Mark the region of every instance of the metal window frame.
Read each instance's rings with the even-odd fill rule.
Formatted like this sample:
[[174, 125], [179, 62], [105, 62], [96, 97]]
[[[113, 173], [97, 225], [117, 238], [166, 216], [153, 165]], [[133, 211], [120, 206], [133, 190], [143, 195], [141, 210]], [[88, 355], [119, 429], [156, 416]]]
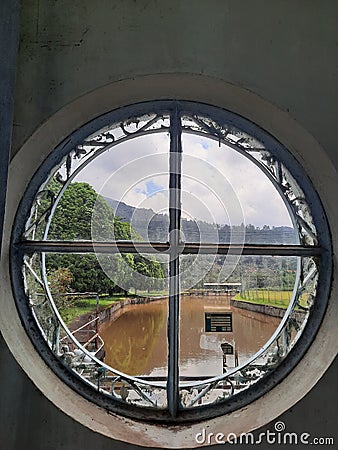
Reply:
[[[24, 326], [34, 345], [47, 363], [68, 385], [93, 402], [111, 411], [137, 419], [174, 423], [199, 420], [218, 416], [239, 408], [261, 396], [284, 378], [299, 361], [311, 344], [324, 315], [330, 290], [332, 271], [331, 242], [329, 228], [321, 202], [311, 182], [304, 172], [301, 166], [284, 146], [258, 126], [244, 118], [229, 111], [203, 104], [185, 101], [168, 100], [142, 103], [121, 108], [94, 119], [73, 133], [52, 152], [50, 156], [37, 171], [28, 187], [18, 210], [12, 234], [11, 259], [12, 284], [18, 308]], [[168, 410], [156, 410], [110, 401], [100, 393], [92, 390], [66, 368], [47, 347], [34, 320], [24, 294], [21, 270], [23, 255], [35, 252], [86, 253], [95, 251], [105, 253], [135, 253], [141, 251], [147, 253], [161, 252], [170, 254], [169, 268], [171, 277], [169, 301], [168, 334], [168, 347], [169, 351], [167, 392]], [[319, 257], [319, 278], [317, 294], [320, 300], [315, 303], [308, 322], [300, 338], [290, 353], [274, 371], [256, 383], [254, 387], [233, 396], [224, 403], [192, 409], [180, 410], [178, 389], [179, 381], [178, 356], [179, 352], [178, 328], [179, 318], [179, 255], [199, 253], [206, 254], [227, 254], [230, 250], [232, 254], [252, 255], [311, 256]], [[78, 145], [89, 135], [111, 123], [157, 111], [165, 112], [171, 116], [170, 138], [169, 179], [170, 186], [169, 211], [170, 220], [169, 243], [146, 243], [114, 242], [98, 243], [88, 242], [22, 241], [22, 233], [31, 206], [29, 199], [33, 198], [41, 185], [45, 182], [55, 166], [73, 148]], [[298, 184], [305, 193], [318, 234], [318, 246], [290, 245], [250, 245], [238, 246], [223, 244], [193, 243], [180, 243], [180, 222], [181, 200], [180, 196], [181, 176], [181, 138], [182, 128], [179, 117], [185, 114], [204, 114], [219, 123], [229, 123], [246, 132], [266, 145], [275, 158], [286, 166]]]

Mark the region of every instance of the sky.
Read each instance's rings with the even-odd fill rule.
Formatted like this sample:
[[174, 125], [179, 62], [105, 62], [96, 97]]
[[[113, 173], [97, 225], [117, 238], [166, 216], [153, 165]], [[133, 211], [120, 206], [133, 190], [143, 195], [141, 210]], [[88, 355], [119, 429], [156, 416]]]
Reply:
[[[261, 227], [266, 224], [272, 226], [292, 226], [289, 214], [281, 197], [265, 174], [247, 158], [231, 148], [209, 138], [183, 133], [182, 138], [183, 153], [182, 160], [182, 213], [184, 217], [193, 220], [202, 220], [212, 223], [236, 225], [243, 223]], [[168, 174], [169, 164], [169, 136], [165, 133], [140, 136], [116, 146], [99, 156], [90, 164], [80, 172], [74, 181], [84, 181], [92, 185], [100, 194], [136, 207], [149, 208], [158, 213], [168, 213], [169, 193], [169, 178]]]

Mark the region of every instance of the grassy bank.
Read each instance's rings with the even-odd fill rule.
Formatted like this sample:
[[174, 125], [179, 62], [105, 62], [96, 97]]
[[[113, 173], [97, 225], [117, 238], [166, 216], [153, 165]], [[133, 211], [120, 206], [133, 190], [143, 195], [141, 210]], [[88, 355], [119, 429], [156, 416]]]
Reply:
[[151, 291], [149, 292], [145, 290], [146, 291], [143, 291], [137, 290], [136, 293], [133, 291], [129, 292], [129, 296], [132, 297], [148, 297], [165, 296], [169, 296], [169, 292], [167, 291]]
[[[63, 310], [61, 315], [66, 324], [69, 325], [73, 321], [79, 317], [86, 314], [96, 311], [96, 298], [81, 298], [73, 302], [72, 306]], [[152, 297], [159, 296], [168, 295], [168, 291], [157, 291], [149, 292], [145, 291], [140, 292], [138, 291], [136, 295], [133, 293], [129, 293], [129, 295], [117, 294], [109, 297], [105, 297], [99, 298], [99, 302], [98, 306], [100, 310], [105, 309], [109, 307], [115, 303], [123, 300], [137, 296], [144, 297]]]
[[[96, 298], [80, 298], [82, 299], [75, 300], [72, 306], [63, 310], [62, 315], [63, 319], [68, 326], [72, 321], [81, 316], [95, 311], [96, 309]], [[101, 310], [109, 307], [116, 302], [123, 300], [128, 298], [124, 295], [119, 294], [108, 297], [100, 298], [98, 306]]]

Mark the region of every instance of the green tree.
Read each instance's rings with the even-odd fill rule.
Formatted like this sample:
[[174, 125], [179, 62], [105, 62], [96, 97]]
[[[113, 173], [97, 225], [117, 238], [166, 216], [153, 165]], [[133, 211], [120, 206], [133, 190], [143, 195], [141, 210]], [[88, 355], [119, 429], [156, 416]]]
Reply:
[[[49, 230], [48, 238], [54, 240], [92, 240], [92, 234], [95, 240], [119, 240], [142, 239], [128, 222], [123, 222], [114, 215], [114, 211], [103, 198], [87, 183], [74, 182], [68, 186], [56, 208]], [[109, 273], [114, 275], [114, 282], [105, 274], [95, 255], [71, 254], [73, 255], [49, 255], [47, 259], [47, 269], [50, 275], [60, 268], [66, 268], [71, 272], [72, 278], [69, 288], [74, 292], [86, 292], [111, 293], [122, 290], [117, 286], [121, 285], [127, 288], [133, 285], [132, 275], [134, 269], [149, 277], [154, 272], [159, 279], [163, 278], [163, 271], [161, 265], [154, 259], [150, 261], [138, 255], [123, 254], [104, 257], [103, 261], [109, 268]], [[60, 183], [54, 178], [47, 187], [56, 194], [60, 189]]]
[[49, 287], [52, 294], [57, 307], [61, 314], [64, 310], [72, 305], [74, 300], [71, 296], [67, 295], [71, 289], [72, 278], [73, 278], [71, 270], [67, 268], [60, 268], [50, 271], [49, 276]]

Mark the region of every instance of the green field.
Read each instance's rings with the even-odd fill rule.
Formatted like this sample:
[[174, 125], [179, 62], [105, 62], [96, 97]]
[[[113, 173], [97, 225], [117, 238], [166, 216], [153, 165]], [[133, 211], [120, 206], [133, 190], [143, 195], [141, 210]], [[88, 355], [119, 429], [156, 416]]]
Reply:
[[[234, 299], [236, 300], [258, 304], [271, 306], [275, 306], [281, 308], [287, 308], [292, 297], [292, 291], [284, 291], [262, 290], [249, 290], [244, 293], [237, 294]], [[307, 302], [308, 298], [307, 294], [302, 294], [300, 298], [300, 304], [303, 308], [308, 307]]]
[[235, 300], [245, 301], [257, 304], [262, 304], [271, 306], [275, 306], [283, 308], [287, 308], [288, 305], [292, 296], [292, 291], [284, 291], [262, 290], [249, 290], [244, 293], [240, 293], [236, 295]]

